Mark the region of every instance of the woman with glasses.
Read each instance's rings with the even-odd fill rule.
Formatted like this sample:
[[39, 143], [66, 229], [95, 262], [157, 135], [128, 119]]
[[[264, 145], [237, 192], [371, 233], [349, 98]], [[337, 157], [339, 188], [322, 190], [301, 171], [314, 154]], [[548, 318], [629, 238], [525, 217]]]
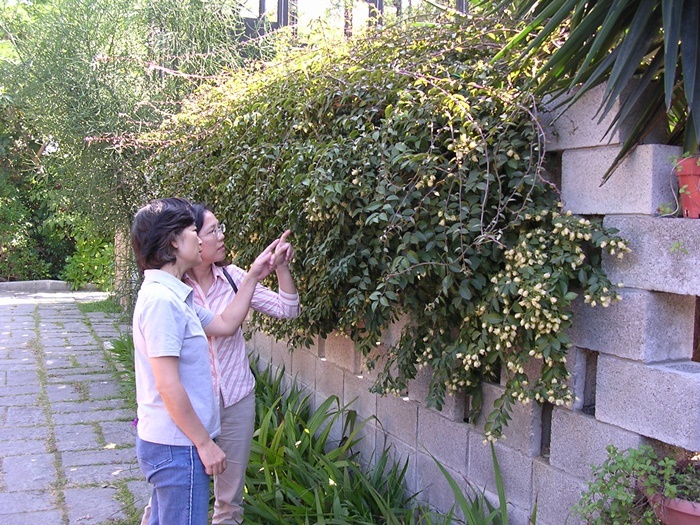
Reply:
[[[231, 336], [210, 339], [210, 361], [220, 403], [221, 433], [217, 441], [227, 457], [227, 470], [214, 475], [214, 490], [215, 498], [213, 524], [238, 524], [243, 522], [242, 498], [244, 490], [246, 469], [254, 430], [255, 404], [254, 390], [255, 380], [251, 372], [242, 332], [240, 328]], [[185, 274], [184, 282], [194, 289], [194, 303], [216, 312], [224, 311], [240, 293], [240, 286], [248, 277], [244, 270], [234, 265], [222, 265], [227, 253], [224, 241], [224, 225], [220, 224], [212, 211], [201, 205], [194, 205], [195, 221], [202, 241], [201, 262]], [[279, 291], [275, 292], [257, 283], [250, 304], [253, 309], [277, 318], [293, 318], [299, 315], [299, 297], [288, 265], [294, 256], [293, 246], [287, 241], [288, 231], [282, 235], [275, 249], [275, 270], [279, 285]]]
[[201, 263], [204, 243], [199, 237], [192, 205], [183, 199], [172, 198], [157, 200], [141, 208], [134, 217], [131, 232], [131, 239], [138, 266], [144, 277], [134, 309], [133, 328], [135, 371], [138, 411], [136, 450], [140, 467], [153, 488], [147, 522], [151, 525], [204, 525], [208, 523], [209, 476], [222, 474], [227, 468], [226, 453], [213, 441], [220, 433], [219, 405], [210, 369], [208, 337], [229, 337], [237, 332], [246, 316], [258, 282], [274, 271], [276, 247], [281, 239], [272, 242], [259, 256], [239, 283], [237, 297], [215, 313], [193, 303], [193, 290], [181, 280], [185, 273]]

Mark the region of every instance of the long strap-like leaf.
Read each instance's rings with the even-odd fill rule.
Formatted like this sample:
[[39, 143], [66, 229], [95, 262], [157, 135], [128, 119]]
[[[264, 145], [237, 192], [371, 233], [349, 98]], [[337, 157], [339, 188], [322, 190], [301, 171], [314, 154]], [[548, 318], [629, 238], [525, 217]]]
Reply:
[[664, 40], [664, 73], [665, 95], [665, 103], [667, 111], [670, 110], [672, 97], [673, 88], [675, 81], [678, 52], [680, 37], [680, 32], [683, 0], [662, 0], [662, 9]]
[[[681, 57], [686, 98], [689, 110], [688, 118], [694, 125], [694, 133], [700, 132], [700, 95], [697, 91], [700, 87], [700, 69], [698, 65], [700, 58], [700, 2], [696, 0], [684, 0], [681, 24]], [[698, 151], [697, 136], [692, 150], [685, 151]]]

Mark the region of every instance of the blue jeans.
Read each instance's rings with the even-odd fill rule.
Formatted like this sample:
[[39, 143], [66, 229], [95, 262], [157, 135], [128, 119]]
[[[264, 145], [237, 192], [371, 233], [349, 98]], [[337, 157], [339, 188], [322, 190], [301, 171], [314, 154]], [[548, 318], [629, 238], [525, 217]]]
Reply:
[[158, 444], [145, 441], [136, 437], [136, 454], [141, 470], [148, 482], [154, 485], [150, 503], [151, 507], [149, 525], [207, 525], [208, 517], [210, 478], [207, 474], [194, 446], [174, 446]]

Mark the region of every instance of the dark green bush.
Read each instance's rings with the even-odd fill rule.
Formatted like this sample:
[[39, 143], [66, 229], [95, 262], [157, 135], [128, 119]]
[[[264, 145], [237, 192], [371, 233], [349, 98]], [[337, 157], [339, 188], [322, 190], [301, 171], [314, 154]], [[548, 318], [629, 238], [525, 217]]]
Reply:
[[[543, 177], [544, 136], [536, 118], [536, 102], [528, 91], [527, 66], [493, 58], [510, 30], [498, 20], [472, 16], [393, 27], [353, 42], [290, 53], [282, 60], [203, 91], [159, 133], [148, 136], [146, 142], [158, 147], [146, 168], [160, 195], [177, 194], [210, 203], [228, 228], [237, 260], [244, 266], [279, 233], [290, 227], [297, 253], [294, 269], [304, 310], [293, 323], [256, 318], [257, 325], [297, 344], [309, 344], [335, 330], [349, 334], [370, 365], [382, 365], [375, 388], [380, 393], [402, 392], [423, 365], [432, 371], [428, 403], [441, 408], [445, 395], [463, 390], [472, 395], [472, 405], [478, 412], [480, 385], [504, 372], [506, 390], [488, 417], [487, 436], [499, 436], [514, 402], [542, 401], [571, 403], [565, 366], [572, 301], [581, 291], [591, 305], [611, 303], [618, 296], [600, 267], [601, 251], [622, 255], [627, 246], [599, 224], [561, 211], [557, 189]], [[385, 346], [383, 335], [396, 322], [401, 322], [401, 338]]]
[[81, 234], [76, 236], [76, 246], [75, 253], [66, 259], [66, 264], [61, 277], [70, 284], [72, 289], [77, 289], [89, 283], [97, 286], [100, 290], [107, 291], [112, 290], [114, 279], [114, 242], [98, 236], [94, 237], [88, 234]]
[[29, 220], [30, 213], [22, 204], [10, 187], [0, 188], [0, 222], [3, 226], [0, 232], [0, 281], [17, 280], [28, 280], [41, 279], [49, 277], [49, 266], [45, 261], [41, 260], [35, 244], [30, 235], [31, 224]]

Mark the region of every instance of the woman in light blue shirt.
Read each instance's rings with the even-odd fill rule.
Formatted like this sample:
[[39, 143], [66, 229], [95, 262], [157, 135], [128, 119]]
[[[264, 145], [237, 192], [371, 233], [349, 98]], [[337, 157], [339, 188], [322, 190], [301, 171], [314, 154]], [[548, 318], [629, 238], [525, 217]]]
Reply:
[[140, 466], [148, 481], [153, 484], [149, 525], [204, 525], [208, 522], [209, 476], [222, 473], [226, 467], [226, 456], [213, 440], [219, 433], [219, 403], [214, 391], [210, 368], [207, 336], [230, 336], [239, 328], [246, 316], [256, 284], [275, 269], [276, 258], [285, 256], [274, 252], [279, 240], [269, 245], [256, 259], [241, 284], [235, 300], [220, 314], [195, 306], [191, 288], [181, 281], [183, 274], [201, 262], [201, 241], [198, 236], [190, 203], [177, 197], [155, 201], [141, 208], [135, 215], [131, 232], [132, 246], [144, 280], [138, 295], [133, 316], [133, 328], [138, 416], [136, 451]]

